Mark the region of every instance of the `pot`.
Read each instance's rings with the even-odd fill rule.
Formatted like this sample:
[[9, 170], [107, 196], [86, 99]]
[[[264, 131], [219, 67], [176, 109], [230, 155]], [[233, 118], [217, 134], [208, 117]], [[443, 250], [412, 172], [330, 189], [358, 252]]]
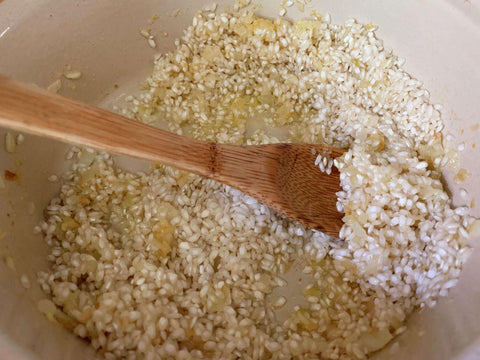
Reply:
[[[154, 56], [172, 49], [175, 40], [190, 23], [195, 11], [211, 1], [175, 0], [126, 0], [38, 1], [6, 0], [0, 3], [0, 73], [19, 80], [37, 84], [42, 87], [59, 86], [57, 80], [61, 78], [60, 94], [91, 104], [110, 109], [124, 100], [124, 94], [138, 93], [140, 83], [151, 72]], [[477, 98], [480, 93], [480, 46], [480, 6], [479, 2], [446, 0], [431, 2], [385, 0], [381, 1], [325, 0], [314, 6], [322, 13], [329, 12], [336, 24], [353, 17], [364, 23], [372, 22], [380, 26], [377, 35], [385, 41], [385, 45], [407, 60], [406, 70], [424, 82], [431, 93], [433, 101], [443, 105], [442, 115], [448, 131], [454, 136], [457, 143], [465, 143], [465, 150], [459, 154], [459, 168], [466, 168], [473, 176], [461, 185], [452, 181], [456, 171], [446, 171], [445, 177], [456, 205], [465, 203], [459, 188], [466, 189], [474, 203], [480, 204], [478, 148], [480, 103]], [[66, 330], [50, 322], [37, 308], [38, 300], [44, 297], [36, 281], [36, 273], [47, 267], [47, 246], [40, 235], [31, 230], [43, 219], [43, 210], [61, 186], [52, 176], [66, 170], [65, 156], [70, 146], [52, 140], [26, 135], [12, 154], [4, 150], [7, 129], [0, 131], [0, 169], [2, 174], [7, 170], [17, 175], [16, 181], [6, 181], [6, 188], [0, 191], [0, 335], [0, 358], [5, 359], [26, 359], [70, 360], [99, 358], [89, 345]], [[408, 318], [408, 330], [375, 355], [374, 359], [480, 359], [480, 284], [477, 280], [480, 269], [480, 252], [472, 238], [473, 253], [451, 295], [439, 301], [437, 307], [420, 310]], [[259, 14], [275, 18], [279, 10], [279, 0], [263, 1]], [[156, 47], [152, 49], [138, 31], [149, 27], [156, 36]], [[120, 162], [132, 169], [143, 167], [145, 163], [122, 158]], [[309, 16], [292, 7], [287, 16], [293, 19]], [[81, 71], [79, 79], [68, 79], [58, 74]], [[479, 216], [480, 212], [479, 206], [472, 208], [472, 215]], [[149, 23], [155, 13], [158, 17], [155, 22]], [[229, 1], [219, 1], [221, 7]]]

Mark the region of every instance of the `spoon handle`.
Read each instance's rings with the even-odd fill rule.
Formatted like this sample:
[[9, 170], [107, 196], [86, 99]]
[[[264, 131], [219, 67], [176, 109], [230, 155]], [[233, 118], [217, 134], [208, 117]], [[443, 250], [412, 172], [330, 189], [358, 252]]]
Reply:
[[89, 146], [111, 152], [148, 160], [191, 171], [204, 176], [211, 176], [212, 169], [211, 165], [215, 144], [192, 139], [150, 126], [131, 119], [51, 93], [33, 85], [26, 85], [0, 75], [0, 125], [23, 132], [46, 136], [70, 143]]

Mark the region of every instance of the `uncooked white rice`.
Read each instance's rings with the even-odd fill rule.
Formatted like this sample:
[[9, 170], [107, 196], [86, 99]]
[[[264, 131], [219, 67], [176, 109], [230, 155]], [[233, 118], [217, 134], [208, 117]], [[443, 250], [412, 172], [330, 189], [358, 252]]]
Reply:
[[[108, 359], [203, 359], [288, 359], [292, 358], [361, 359], [384, 346], [405, 328], [405, 317], [417, 307], [431, 306], [455, 284], [469, 251], [466, 245], [473, 219], [468, 216], [468, 208], [454, 208], [440, 181], [440, 170], [453, 156], [446, 156], [441, 140], [443, 126], [437, 106], [431, 104], [424, 86], [401, 69], [404, 61], [387, 51], [374, 34], [375, 27], [349, 20], [342, 25], [331, 25], [327, 16], [321, 21], [300, 21], [294, 24], [280, 19], [272, 21], [255, 17], [247, 7], [235, 13], [198, 12], [174, 51], [156, 58], [155, 68], [143, 94], [123, 113], [148, 123], [165, 122], [171, 131], [211, 141], [241, 144], [293, 141], [330, 144], [350, 149], [334, 163], [342, 174], [338, 206], [345, 214], [340, 241], [311, 230], [276, 213], [241, 192], [215, 182], [155, 164], [148, 173], [133, 173], [117, 168], [109, 155], [75, 148], [66, 158], [76, 158], [71, 171], [64, 176], [60, 193], [46, 209], [46, 220], [40, 225], [50, 249], [51, 270], [39, 274], [40, 284], [51, 300], [41, 300], [40, 310], [87, 340]], [[310, 280], [303, 290], [306, 305], [294, 307], [285, 322], [277, 318], [276, 312], [287, 304], [289, 299], [269, 295], [275, 288], [288, 286], [282, 276], [295, 260], [301, 263]], [[319, 154], [319, 164], [326, 172], [333, 162]]]

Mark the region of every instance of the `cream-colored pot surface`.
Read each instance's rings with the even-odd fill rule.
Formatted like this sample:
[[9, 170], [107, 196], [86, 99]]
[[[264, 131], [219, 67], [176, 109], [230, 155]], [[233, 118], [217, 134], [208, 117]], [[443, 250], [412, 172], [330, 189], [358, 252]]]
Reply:
[[[88, 103], [109, 107], [120, 98], [122, 93], [135, 91], [151, 69], [154, 55], [172, 48], [175, 39], [189, 23], [195, 11], [211, 1], [177, 0], [35, 0], [0, 0], [0, 74], [46, 87], [56, 79], [56, 74], [68, 65], [82, 72], [82, 77], [74, 81], [64, 80], [60, 93]], [[407, 59], [406, 69], [423, 81], [431, 91], [434, 102], [444, 104], [443, 117], [448, 129], [456, 138], [457, 142], [465, 141], [466, 149], [460, 155], [460, 166], [468, 169], [474, 176], [463, 184], [478, 205], [472, 210], [477, 217], [480, 213], [480, 166], [478, 160], [480, 145], [473, 147], [480, 133], [470, 128], [480, 122], [480, 45], [480, 0], [402, 0], [364, 1], [325, 0], [311, 4], [323, 13], [329, 12], [334, 22], [339, 23], [350, 17], [380, 25], [378, 35], [399, 55]], [[43, 359], [48, 360], [93, 359], [97, 357], [87, 344], [47, 320], [35, 307], [42, 294], [35, 280], [37, 271], [46, 267], [46, 247], [40, 235], [34, 235], [32, 230], [42, 217], [42, 211], [59, 187], [58, 183], [49, 182], [48, 177], [65, 169], [64, 160], [68, 146], [51, 140], [28, 136], [12, 155], [4, 151], [4, 130], [0, 130], [0, 170], [13, 169], [21, 174], [17, 182], [7, 182], [7, 188], [0, 191], [0, 229], [5, 235], [0, 242], [0, 359]], [[475, 250], [450, 298], [442, 300], [435, 309], [426, 309], [409, 317], [409, 330], [396, 340], [401, 348], [393, 353], [389, 347], [375, 355], [375, 359], [480, 359], [480, 248]], [[279, 0], [264, 1], [260, 14], [273, 17], [279, 12]], [[151, 49], [139, 33], [140, 28], [151, 28], [156, 37], [157, 48]], [[451, 182], [452, 174], [446, 174], [457, 204], [462, 204], [458, 187]], [[27, 291], [18, 280], [22, 274], [29, 276], [32, 286]], [[302, 14], [291, 9], [288, 14], [293, 19], [309, 16], [307, 12]], [[156, 13], [160, 18], [152, 25], [147, 22]], [[175, 17], [171, 15], [179, 8], [181, 12]], [[290, 287], [292, 297], [296, 290]]]

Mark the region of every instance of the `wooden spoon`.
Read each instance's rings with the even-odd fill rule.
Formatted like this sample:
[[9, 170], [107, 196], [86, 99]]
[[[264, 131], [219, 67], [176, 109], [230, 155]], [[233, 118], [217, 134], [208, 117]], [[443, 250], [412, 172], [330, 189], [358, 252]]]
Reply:
[[337, 198], [335, 193], [340, 190], [338, 170], [334, 167], [331, 175], [324, 174], [314, 163], [318, 153], [328, 153], [332, 158], [342, 155], [344, 150], [320, 145], [298, 144], [277, 144], [246, 146], [231, 145], [200, 141], [178, 135], [48, 92], [37, 87], [23, 84], [4, 77], [0, 76], [0, 125], [21, 131], [46, 136], [66, 142], [89, 146], [111, 152], [162, 163], [219, 181], [242, 191], [283, 214], [308, 226], [330, 235], [337, 236], [342, 225], [342, 214], [337, 211], [336, 204]]

